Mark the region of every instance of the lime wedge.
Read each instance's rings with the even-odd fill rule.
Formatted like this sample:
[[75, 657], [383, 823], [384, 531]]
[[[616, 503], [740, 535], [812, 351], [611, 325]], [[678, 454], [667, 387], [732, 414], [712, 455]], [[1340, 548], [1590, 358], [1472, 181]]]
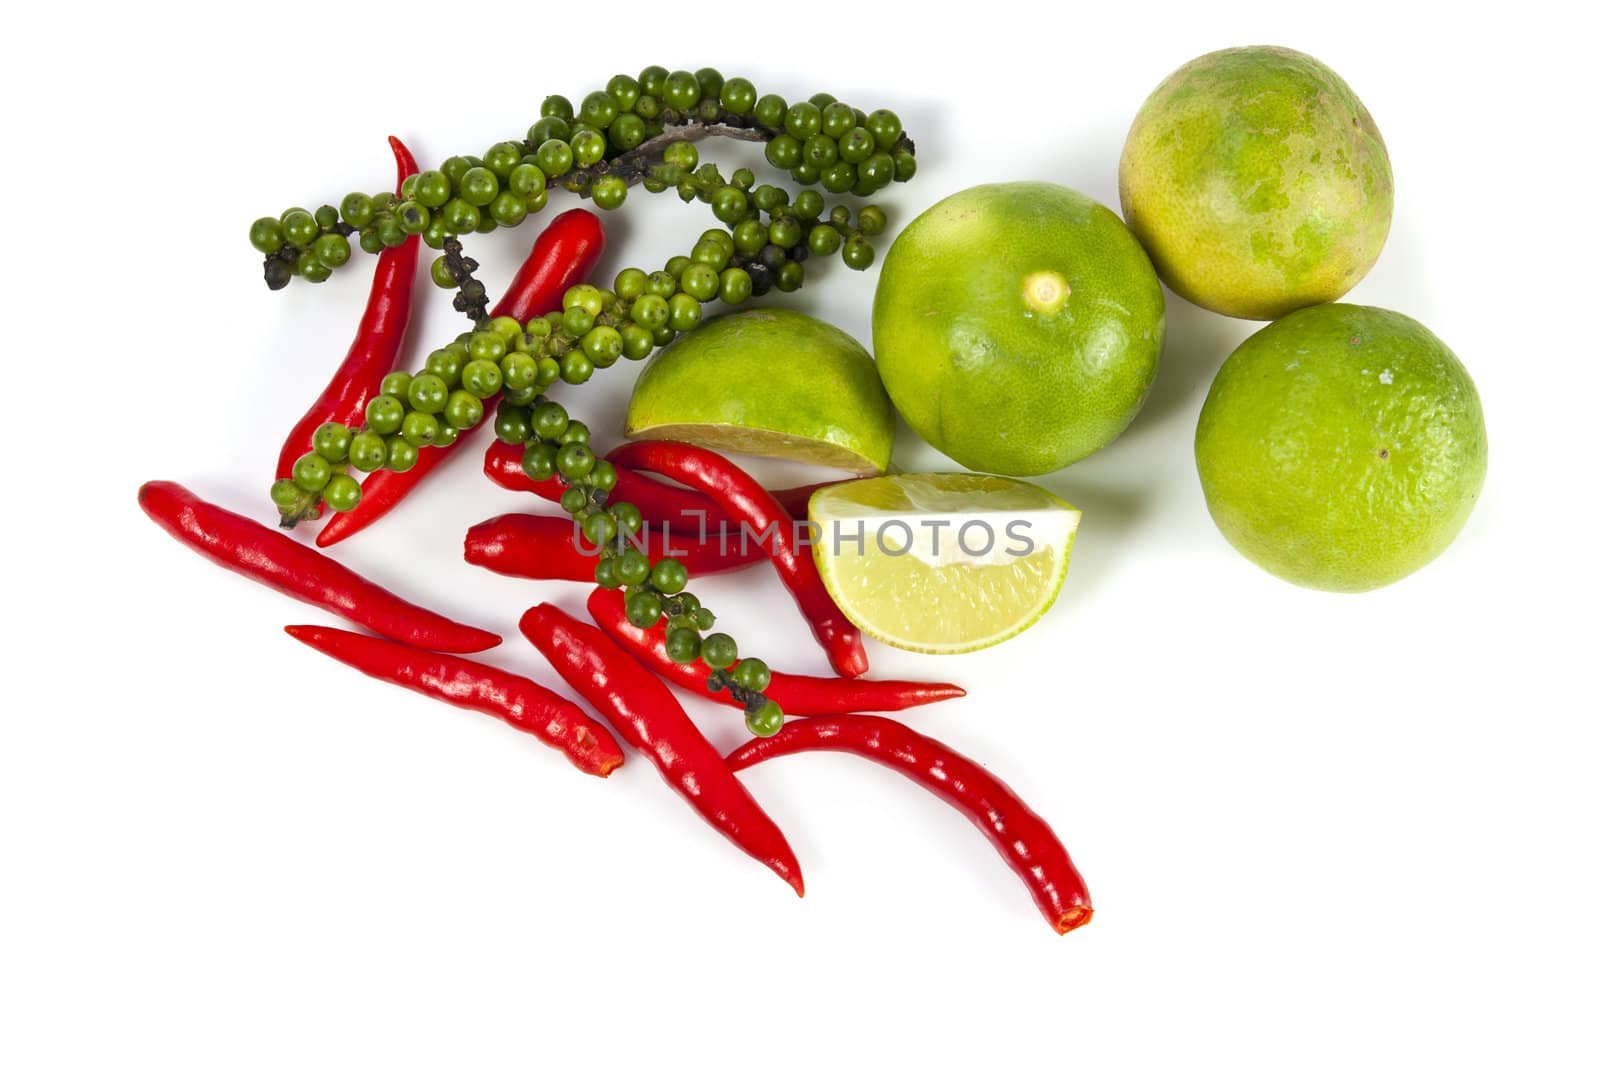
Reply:
[[1081, 512], [1054, 495], [1030, 483], [995, 476], [953, 473], [896, 475], [852, 481], [824, 488], [811, 497], [808, 517], [815, 524], [813, 552], [826, 587], [841, 609], [862, 631], [887, 644], [917, 652], [946, 654], [971, 651], [1005, 641], [1039, 620], [1054, 602], [1063, 582]]

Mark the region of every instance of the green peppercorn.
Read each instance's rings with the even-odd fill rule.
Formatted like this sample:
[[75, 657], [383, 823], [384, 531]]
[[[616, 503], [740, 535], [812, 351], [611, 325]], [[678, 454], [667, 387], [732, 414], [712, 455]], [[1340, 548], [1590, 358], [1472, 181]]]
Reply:
[[337, 233], [329, 233], [320, 236], [314, 241], [313, 254], [325, 266], [333, 270], [349, 261], [352, 252], [347, 238]]
[[597, 460], [589, 475], [589, 483], [599, 490], [608, 493], [615, 488], [617, 478], [617, 471], [614, 465], [604, 460]]
[[755, 692], [761, 692], [767, 688], [771, 679], [770, 670], [764, 661], [755, 657], [750, 657], [740, 661], [731, 672], [732, 681], [742, 688]]
[[628, 620], [632, 625], [645, 629], [650, 629], [658, 622], [662, 614], [659, 596], [652, 590], [636, 590], [626, 596], [625, 607]]
[[337, 422], [327, 422], [320, 425], [313, 435], [312, 446], [315, 452], [331, 463], [341, 463], [346, 461], [353, 435], [349, 427]]
[[774, 128], [781, 128], [784, 124], [788, 108], [786, 101], [780, 96], [773, 94], [762, 95], [756, 102], [753, 112], [758, 123], [763, 126]]
[[840, 194], [847, 192], [854, 186], [857, 175], [856, 165], [841, 160], [822, 171], [820, 181], [824, 188], [833, 193]]
[[808, 247], [813, 254], [821, 256], [828, 256], [839, 250], [843, 240], [837, 229], [827, 223], [818, 223], [811, 231], [808, 238]]
[[749, 80], [738, 76], [725, 80], [721, 88], [720, 99], [723, 108], [730, 113], [736, 115], [750, 114], [754, 109], [757, 97], [756, 89]]
[[535, 153], [535, 163], [547, 176], [558, 177], [568, 172], [573, 167], [573, 152], [571, 146], [564, 140], [553, 138], [541, 143]]
[[544, 117], [556, 116], [565, 119], [572, 119], [574, 112], [570, 99], [558, 94], [546, 96], [541, 104], [540, 115]]
[[696, 262], [685, 269], [680, 281], [684, 293], [698, 301], [709, 301], [717, 295], [720, 281], [717, 271], [707, 264]]
[[770, 164], [777, 168], [787, 170], [799, 165], [802, 160], [802, 142], [787, 132], [775, 137], [766, 144], [765, 157]]
[[587, 425], [580, 420], [572, 419], [567, 426], [557, 438], [558, 444], [587, 444], [590, 439], [590, 431]]
[[381, 434], [369, 428], [352, 436], [348, 451], [349, 464], [361, 472], [370, 472], [381, 468], [385, 463], [387, 456], [387, 447]]
[[527, 409], [502, 403], [497, 410], [494, 429], [498, 439], [510, 445], [524, 444], [531, 434], [530, 416]]
[[[470, 358], [466, 346], [457, 341], [431, 353], [425, 362], [425, 371], [441, 380], [449, 390], [459, 386], [462, 370]], [[489, 345], [484, 351], [493, 351], [493, 346]]]
[[894, 112], [884, 109], [879, 109], [868, 115], [865, 127], [871, 132], [878, 147], [883, 150], [888, 150], [897, 142], [902, 133], [902, 126], [899, 118]]
[[608, 506], [608, 510], [618, 524], [619, 529], [631, 535], [637, 535], [643, 527], [643, 521], [642, 514], [635, 504], [625, 501], [620, 501]]
[[440, 210], [440, 217], [444, 225], [454, 234], [461, 235], [475, 232], [481, 221], [481, 213], [477, 207], [456, 196], [447, 202]]
[[685, 332], [697, 326], [701, 320], [702, 312], [700, 302], [686, 293], [677, 293], [669, 301], [669, 326], [677, 332]]
[[269, 255], [283, 247], [286, 239], [283, 225], [277, 218], [263, 217], [253, 221], [250, 230], [250, 242], [256, 250]]
[[403, 439], [414, 446], [420, 448], [432, 445], [437, 434], [440, 423], [435, 415], [419, 411], [412, 411], [405, 416], [401, 424], [400, 434]]
[[724, 669], [730, 667], [738, 658], [737, 644], [732, 636], [719, 632], [707, 636], [702, 643], [701, 657], [704, 662], [713, 669]]
[[615, 560], [607, 558], [598, 561], [595, 568], [594, 580], [597, 585], [605, 589], [617, 589], [622, 583], [617, 571]]
[[668, 634], [665, 643], [665, 653], [672, 662], [682, 664], [694, 663], [701, 655], [701, 641], [698, 634], [691, 629], [673, 628]]
[[618, 573], [624, 584], [631, 586], [642, 584], [648, 577], [651, 570], [649, 561], [643, 552], [631, 547], [626, 549], [618, 559]]
[[791, 136], [802, 141], [820, 132], [822, 120], [822, 112], [818, 106], [808, 101], [793, 104], [788, 110], [785, 117], [784, 128]]
[[627, 194], [627, 185], [625, 180], [617, 175], [605, 175], [598, 178], [591, 184], [590, 191], [591, 198], [597, 207], [608, 211], [617, 209], [625, 202]]
[[763, 698], [757, 706], [746, 710], [745, 720], [747, 728], [753, 735], [760, 737], [772, 737], [781, 730], [783, 723], [783, 712], [781, 706], [775, 701]]
[[506, 227], [515, 227], [523, 221], [528, 212], [527, 201], [508, 190], [498, 194], [489, 206], [488, 215], [496, 224]]
[[737, 305], [750, 298], [752, 291], [752, 281], [749, 273], [741, 268], [733, 267], [725, 270], [720, 274], [718, 295], [722, 301], [730, 305]]
[[398, 435], [389, 438], [387, 443], [388, 451], [386, 465], [387, 469], [398, 473], [402, 473], [414, 467], [419, 457], [419, 449]]
[[329, 462], [315, 452], [308, 452], [297, 459], [292, 468], [292, 477], [295, 485], [306, 492], [313, 493], [320, 492], [330, 479], [332, 472]]
[[520, 163], [523, 152], [522, 147], [519, 143], [511, 141], [501, 141], [490, 147], [484, 155], [484, 166], [502, 181], [508, 178], [513, 169]]
[[522, 457], [522, 468], [529, 478], [536, 481], [546, 481], [555, 474], [555, 461], [557, 453], [556, 447], [546, 442], [536, 442], [528, 445]]
[[666, 558], [656, 562], [652, 568], [650, 582], [661, 592], [670, 596], [682, 591], [688, 580], [688, 573], [684, 564], [678, 559]]
[[744, 191], [734, 186], [725, 186], [716, 190], [712, 197], [713, 212], [719, 220], [731, 225], [740, 222], [749, 211], [749, 201]]
[[845, 264], [853, 270], [864, 270], [872, 264], [874, 257], [874, 250], [872, 245], [862, 234], [857, 234], [850, 237], [845, 243], [843, 248], [842, 257]]
[[561, 379], [569, 385], [578, 385], [584, 383], [593, 375], [594, 365], [582, 352], [573, 350], [566, 353], [560, 358], [560, 367]]
[[587, 124], [601, 130], [607, 128], [618, 116], [620, 110], [617, 100], [608, 92], [602, 90], [589, 93], [584, 99], [578, 111], [578, 119]]
[[582, 522], [582, 530], [586, 540], [593, 545], [600, 546], [606, 545], [614, 539], [617, 533], [617, 526], [613, 517], [603, 511], [588, 515]]
[[804, 278], [804, 269], [802, 264], [796, 261], [791, 260], [782, 264], [776, 273], [773, 284], [782, 292], [792, 292], [801, 288]]
[[564, 491], [560, 499], [560, 506], [570, 514], [576, 515], [588, 506], [588, 499], [587, 494], [582, 488], [572, 487]]
[[499, 180], [494, 173], [486, 167], [473, 167], [466, 172], [458, 186], [460, 198], [466, 202], [477, 207], [487, 206], [499, 193]]
[[586, 332], [580, 343], [584, 354], [598, 367], [607, 367], [615, 363], [622, 355], [622, 338], [619, 331], [609, 326], [599, 325]]
[[392, 396], [380, 395], [369, 400], [365, 410], [365, 421], [368, 428], [378, 434], [386, 436], [397, 432], [406, 413], [405, 405], [398, 399]]
[[701, 93], [699, 84], [694, 75], [684, 71], [675, 71], [667, 76], [660, 95], [666, 105], [681, 112], [694, 107], [699, 101]]

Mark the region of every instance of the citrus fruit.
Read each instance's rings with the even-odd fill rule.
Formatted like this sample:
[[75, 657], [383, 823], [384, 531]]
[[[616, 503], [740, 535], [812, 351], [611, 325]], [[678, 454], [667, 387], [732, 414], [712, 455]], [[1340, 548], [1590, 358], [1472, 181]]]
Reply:
[[879, 473], [888, 465], [894, 436], [894, 414], [872, 359], [859, 343], [838, 328], [792, 310], [764, 309], [725, 315], [685, 334], [650, 361], [638, 378], [627, 410], [625, 433], [631, 438], [678, 440], [716, 449], [801, 461], [863, 473]]
[[1485, 477], [1488, 441], [1474, 382], [1452, 352], [1421, 324], [1395, 311], [1332, 303], [1297, 311], [1252, 335], [1226, 360], [1209, 392], [1199, 420], [1194, 451], [1209, 510], [1224, 536], [1244, 555], [1276, 576], [1317, 589], [1359, 592], [1395, 582], [1443, 552], [1466, 522]]
[[810, 500], [809, 517], [816, 526], [813, 550], [824, 584], [845, 615], [864, 632], [892, 646], [927, 653], [962, 653], [1004, 641], [1037, 622], [1054, 602], [1064, 579], [1081, 512], [1034, 484], [988, 475], [948, 473], [896, 475], [841, 483], [817, 491]]
[[1225, 49], [1194, 59], [1163, 81], [1141, 107], [1125, 143], [1118, 174], [1123, 215], [1148, 251], [1163, 280], [1178, 294], [1208, 309], [1243, 318], [1271, 319], [1294, 309], [1339, 298], [1358, 282], [1376, 261], [1390, 227], [1394, 182], [1384, 142], [1368, 110], [1336, 73], [1312, 57], [1284, 48], [1262, 46]]
[[1116, 438], [1141, 408], [1157, 372], [1164, 336], [1164, 297], [1147, 256], [1113, 212], [1080, 193], [1048, 183], [1020, 182], [972, 187], [934, 205], [905, 228], [885, 258], [873, 308], [873, 340], [879, 371], [892, 401], [912, 428], [933, 446], [968, 468], [1008, 475], [1040, 475], [1084, 458]]

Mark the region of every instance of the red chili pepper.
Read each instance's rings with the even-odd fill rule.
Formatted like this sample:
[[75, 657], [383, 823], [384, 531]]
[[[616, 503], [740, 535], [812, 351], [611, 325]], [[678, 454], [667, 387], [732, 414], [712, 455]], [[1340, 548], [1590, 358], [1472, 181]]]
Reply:
[[[778, 702], [785, 714], [803, 716], [868, 711], [891, 712], [964, 696], [965, 690], [953, 684], [793, 675], [772, 670], [764, 695]], [[673, 684], [702, 696], [711, 695], [706, 683], [712, 669], [699, 659], [685, 665], [674, 661], [665, 652], [666, 627], [658, 626], [645, 631], [628, 621], [622, 591], [596, 588], [587, 599], [589, 612], [599, 626], [644, 665]], [[724, 689], [720, 693], [738, 706], [738, 702]]]
[[329, 627], [300, 625], [284, 627], [289, 635], [336, 660], [374, 677], [452, 704], [491, 715], [563, 752], [571, 763], [583, 772], [604, 778], [624, 762], [623, 752], [605, 727], [572, 702], [525, 677], [448, 654], [423, 651], [378, 638]]
[[[468, 530], [464, 543], [465, 561], [505, 576], [593, 583], [599, 555], [581, 552], [575, 539], [582, 536], [574, 522], [567, 517], [506, 514], [483, 521]], [[671, 534], [665, 536], [645, 530], [638, 539], [638, 545], [654, 563], [667, 556], [681, 560], [691, 573], [708, 574], [739, 569], [765, 560], [761, 549], [749, 544], [742, 545], [736, 536], [727, 537], [726, 546], [716, 536], [703, 540], [690, 536]]]
[[1088, 890], [1063, 845], [1049, 826], [1000, 780], [966, 757], [894, 720], [864, 714], [813, 718], [788, 724], [775, 736], [753, 739], [726, 757], [728, 766], [737, 771], [775, 757], [803, 751], [830, 750], [849, 752], [897, 770], [967, 814], [1027, 885], [1039, 909], [1059, 935], [1090, 922], [1093, 912]]
[[[294, 463], [312, 448], [314, 433], [325, 422], [348, 424], [358, 421], [370, 399], [377, 394], [382, 378], [393, 369], [404, 338], [411, 311], [413, 287], [421, 240], [412, 236], [400, 245], [380, 251], [367, 303], [352, 344], [332, 379], [288, 434], [279, 455], [277, 478], [291, 478]], [[416, 161], [403, 143], [392, 135], [388, 140], [395, 157], [397, 170], [396, 193], [405, 179], [419, 172]]]
[[810, 549], [798, 543], [792, 520], [771, 494], [734, 463], [706, 449], [671, 441], [634, 441], [614, 451], [607, 457], [614, 465], [650, 471], [698, 489], [720, 505], [730, 516], [764, 538], [763, 544], [778, 573], [808, 621], [836, 674], [852, 678], [865, 673], [869, 665], [860, 632], [844, 615], [825, 589]]
[[700, 733], [666, 685], [594, 627], [577, 620], [549, 604], [531, 607], [520, 619], [521, 631], [574, 689], [594, 706], [623, 739], [646, 754], [672, 788], [681, 794], [709, 823], [738, 847], [773, 870], [801, 896], [805, 893], [799, 864], [783, 834], [735, 776], [709, 741]]
[[343, 617], [377, 633], [412, 646], [448, 652], [478, 652], [500, 644], [500, 636], [455, 621], [400, 598], [312, 548], [284, 534], [205, 501], [175, 482], [154, 480], [139, 487], [139, 505], [164, 530], [222, 566]]
[[[646, 523], [652, 525], [669, 523], [673, 531], [698, 534], [702, 527], [712, 533], [726, 526], [732, 536], [738, 528], [722, 508], [701, 493], [643, 476], [625, 468], [618, 468], [616, 485], [609, 495], [610, 499], [629, 502], [638, 507]], [[557, 479], [534, 480], [528, 477], [521, 464], [525, 448], [496, 440], [487, 450], [484, 461], [484, 473], [498, 485], [509, 490], [530, 492], [557, 504], [566, 487]], [[792, 517], [804, 520], [811, 495], [820, 488], [840, 483], [836, 480], [772, 490], [772, 494]]]
[[[562, 295], [571, 286], [585, 280], [604, 251], [604, 232], [598, 217], [583, 209], [572, 209], [556, 217], [538, 237], [505, 296], [492, 310], [492, 316], [508, 315], [524, 322], [559, 308]], [[454, 454], [463, 451], [463, 442], [484, 427], [493, 424], [499, 396], [484, 402], [484, 416], [476, 426], [461, 432], [453, 446], [420, 448], [417, 461], [407, 472], [375, 471], [363, 480], [361, 501], [354, 510], [334, 515], [318, 534], [316, 544], [326, 548], [364, 529], [388, 513], [430, 473]]]

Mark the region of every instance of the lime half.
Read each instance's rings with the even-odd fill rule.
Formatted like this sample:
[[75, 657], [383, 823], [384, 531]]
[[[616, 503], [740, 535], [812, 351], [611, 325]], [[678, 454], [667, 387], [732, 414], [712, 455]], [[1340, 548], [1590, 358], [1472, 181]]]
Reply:
[[845, 615], [866, 634], [892, 646], [924, 653], [960, 653], [990, 646], [1016, 635], [1045, 615], [1063, 584], [1081, 513], [1058, 497], [1030, 483], [997, 476], [949, 473], [895, 475], [847, 482], [822, 489], [811, 497], [808, 517], [815, 524], [813, 552], [826, 587]]

